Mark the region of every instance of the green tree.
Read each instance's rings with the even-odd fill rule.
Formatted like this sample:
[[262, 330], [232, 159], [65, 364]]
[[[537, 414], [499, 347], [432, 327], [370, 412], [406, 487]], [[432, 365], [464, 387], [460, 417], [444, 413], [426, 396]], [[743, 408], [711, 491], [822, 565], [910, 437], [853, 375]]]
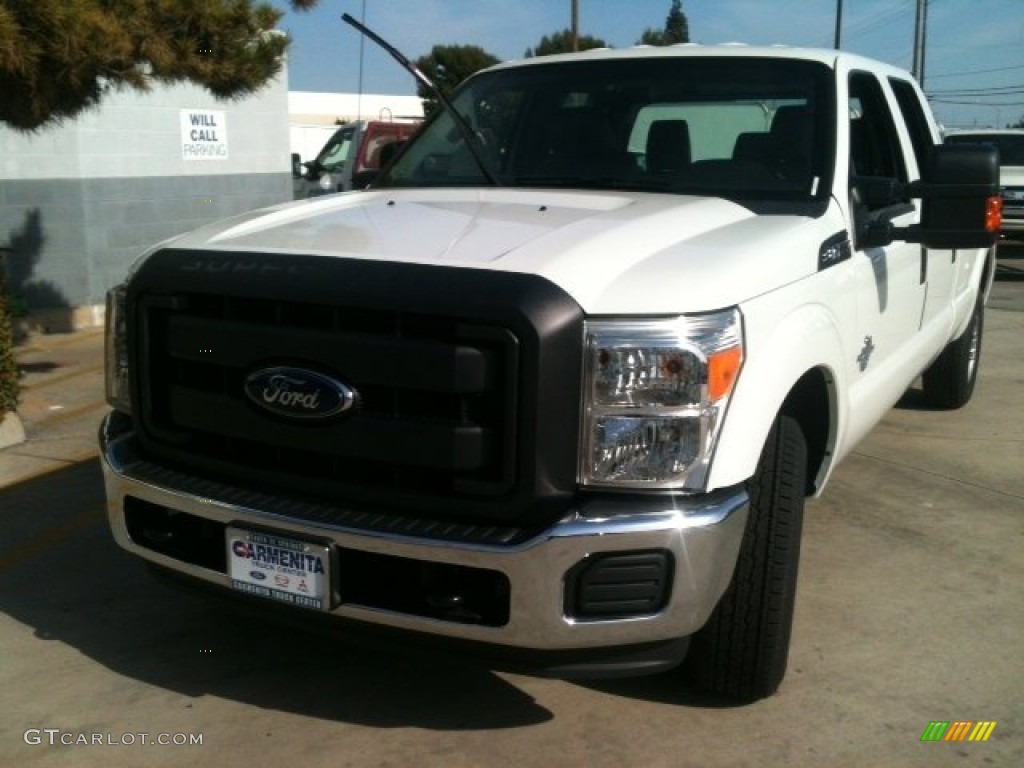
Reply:
[[[283, 13], [263, 2], [251, 0], [0, 0], [0, 121], [26, 132], [73, 117], [101, 100], [107, 90], [128, 87], [146, 91], [152, 83], [195, 82], [223, 99], [251, 94], [280, 71], [289, 39], [274, 28]], [[288, 0], [297, 11], [312, 8], [319, 0]]]
[[1006, 128], [1015, 129], [1020, 129], [1024, 128], [1024, 117], [1023, 117], [1014, 124], [1008, 124]]
[[[499, 59], [479, 46], [469, 45], [435, 45], [429, 54], [418, 58], [415, 63], [418, 68], [433, 81], [447, 97], [463, 80], [480, 70], [498, 63]], [[424, 114], [429, 115], [440, 105], [432, 91], [422, 84], [418, 84], [418, 95], [423, 100]]]
[[638, 42], [645, 45], [662, 46], [689, 42], [689, 35], [688, 22], [681, 6], [681, 0], [672, 0], [669, 12], [666, 19], [664, 29], [660, 30], [649, 28], [645, 30]]
[[[572, 52], [572, 32], [569, 28], [550, 35], [543, 36], [535, 48], [528, 48], [525, 52], [525, 57], [529, 58], [537, 56], [541, 56]], [[603, 39], [581, 34], [578, 38], [578, 50], [581, 51], [590, 49], [610, 47]]]

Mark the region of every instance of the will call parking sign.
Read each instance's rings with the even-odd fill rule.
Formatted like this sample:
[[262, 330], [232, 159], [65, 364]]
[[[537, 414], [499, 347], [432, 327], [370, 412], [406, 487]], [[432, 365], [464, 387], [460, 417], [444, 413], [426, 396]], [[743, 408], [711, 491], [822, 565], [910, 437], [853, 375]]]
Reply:
[[220, 110], [205, 110], [184, 109], [180, 111], [180, 122], [183, 160], [200, 160], [207, 159], [224, 160], [228, 159], [228, 146], [227, 125], [225, 112]]

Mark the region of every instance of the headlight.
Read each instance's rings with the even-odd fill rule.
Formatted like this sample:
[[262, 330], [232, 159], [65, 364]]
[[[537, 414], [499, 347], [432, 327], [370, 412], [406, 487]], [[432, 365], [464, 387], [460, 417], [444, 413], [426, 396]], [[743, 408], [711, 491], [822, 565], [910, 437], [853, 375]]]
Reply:
[[592, 320], [586, 322], [583, 434], [580, 476], [584, 486], [632, 489], [647, 488], [702, 489], [724, 412], [743, 361], [741, 317], [737, 309], [701, 316], [651, 320]]
[[130, 382], [127, 343], [127, 289], [123, 284], [108, 290], [106, 300], [105, 337], [105, 374], [106, 400], [113, 408], [126, 413], [131, 413], [129, 390]]

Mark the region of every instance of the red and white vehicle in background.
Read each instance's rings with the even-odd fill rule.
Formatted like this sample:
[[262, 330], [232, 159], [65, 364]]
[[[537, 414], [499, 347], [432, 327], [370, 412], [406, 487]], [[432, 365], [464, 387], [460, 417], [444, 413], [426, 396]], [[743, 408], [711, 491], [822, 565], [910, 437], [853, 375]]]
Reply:
[[313, 160], [299, 164], [293, 164], [293, 176], [296, 180], [295, 197], [299, 199], [360, 188], [366, 184], [360, 182], [363, 174], [373, 174], [380, 170], [388, 155], [388, 147], [406, 141], [416, 132], [422, 121], [414, 119], [392, 121], [374, 120], [364, 120], [354, 121], [339, 128], [323, 147]]

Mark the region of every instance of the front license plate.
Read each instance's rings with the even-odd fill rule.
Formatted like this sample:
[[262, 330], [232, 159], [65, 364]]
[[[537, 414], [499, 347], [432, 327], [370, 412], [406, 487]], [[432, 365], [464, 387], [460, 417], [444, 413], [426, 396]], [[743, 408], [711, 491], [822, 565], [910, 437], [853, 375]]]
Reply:
[[250, 594], [277, 600], [299, 606], [325, 611], [330, 609], [330, 560], [328, 547], [279, 535], [228, 527], [226, 533], [228, 568], [232, 588]]

